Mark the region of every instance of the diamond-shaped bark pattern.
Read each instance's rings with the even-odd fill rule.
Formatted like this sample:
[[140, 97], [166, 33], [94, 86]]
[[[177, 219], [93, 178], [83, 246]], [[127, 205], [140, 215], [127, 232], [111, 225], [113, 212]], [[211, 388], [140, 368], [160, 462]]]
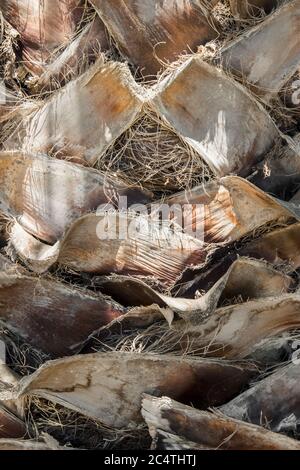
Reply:
[[[299, 99], [300, 41], [300, 0], [229, 0], [54, 0], [2, 0], [0, 7], [5, 19], [0, 54], [0, 360], [0, 449], [62, 448], [50, 438], [37, 435], [48, 428], [63, 437], [62, 444], [104, 447], [131, 439], [137, 447], [145, 420], [158, 449], [299, 449], [299, 441], [282, 434], [299, 435], [299, 364], [291, 364], [270, 375], [270, 368], [294, 357], [291, 342], [300, 326], [299, 270], [300, 266], [300, 150], [299, 117], [295, 96]], [[37, 420], [28, 432], [37, 442], [19, 441], [33, 416]], [[20, 379], [1, 361], [7, 348], [9, 364], [26, 378]], [[206, 410], [220, 406], [223, 416]], [[93, 436], [86, 443], [86, 430]], [[19, 32], [16, 36], [8, 22]]]

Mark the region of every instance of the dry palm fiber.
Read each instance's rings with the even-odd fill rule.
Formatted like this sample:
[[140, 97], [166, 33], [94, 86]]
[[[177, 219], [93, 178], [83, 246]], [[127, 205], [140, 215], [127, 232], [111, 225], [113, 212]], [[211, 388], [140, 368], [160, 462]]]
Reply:
[[[280, 90], [299, 69], [300, 65], [300, 48], [299, 37], [295, 32], [299, 30], [300, 18], [299, 2], [297, 0], [288, 3], [273, 13], [269, 18], [262, 22], [220, 51], [221, 63], [224, 68], [241, 77], [259, 95], [266, 101], [270, 100], [273, 96], [278, 94]], [[266, 57], [268, 61], [266, 67]], [[276, 41], [279, 36], [280, 40]], [[236, 2], [240, 5], [240, 1]]]
[[[11, 243], [8, 252], [18, 262], [11, 266], [3, 259], [6, 283], [1, 293], [18, 288], [18, 295], [6, 295], [2, 300], [9, 300], [7, 312], [16, 314], [11, 305], [22, 296], [26, 299], [18, 303], [19, 314], [26, 313], [26, 322], [32, 321], [27, 304], [39, 306], [38, 314], [44, 321], [59, 314], [61, 305], [55, 306], [53, 291], [57, 292], [58, 286], [75, 301], [80, 297], [87, 325], [91, 311], [87, 307], [88, 300], [102, 299], [101, 289], [121, 299], [120, 316], [86, 339], [89, 330], [82, 335], [84, 352], [102, 351], [95, 355], [72, 356], [57, 363], [45, 363], [49, 357], [24, 341], [8, 323], [3, 327], [2, 338], [7, 343], [8, 365], [23, 375], [29, 375], [28, 383], [40, 378], [44, 372], [60, 367], [63, 387], [73, 364], [80, 379], [75, 385], [83, 408], [68, 395], [68, 408], [37, 396], [34, 389], [26, 407], [27, 433], [34, 441], [0, 441], [0, 448], [44, 448], [58, 445], [42, 439], [40, 433], [48, 432], [69, 448], [149, 448], [151, 444], [140, 413], [141, 392], [162, 393], [156, 387], [156, 377], [162, 378], [172, 361], [175, 372], [165, 379], [178, 400], [191, 402], [189, 394], [193, 388], [204, 401], [192, 403], [199, 407], [222, 405], [249, 387], [250, 380], [259, 373], [252, 361], [258, 361], [265, 375], [265, 365], [282, 363], [285, 345], [288, 356], [297, 337], [299, 293], [294, 291], [298, 286], [299, 250], [299, 202], [297, 195], [297, 161], [295, 154], [290, 158], [281, 155], [282, 135], [273, 124], [293, 137], [297, 127], [297, 114], [289, 115], [277, 97], [264, 105], [255, 99], [244, 75], [239, 85], [229, 73], [216, 69], [214, 59], [219, 56], [220, 48], [235, 39], [245, 43], [253, 28], [264, 31], [270, 21], [261, 10], [257, 17], [242, 19], [230, 15], [229, 1], [201, 2], [210, 13], [203, 21], [212, 27], [207, 18], [217, 18], [221, 31], [219, 36], [192, 55], [197, 43], [181, 44], [174, 56], [161, 55], [163, 44], [147, 55], [128, 53], [132, 77], [121, 63], [127, 59], [119, 53], [112, 56], [115, 63], [104, 58], [86, 72], [90, 59], [89, 54], [51, 78], [46, 73], [65, 63], [73, 46], [80, 56], [83, 50], [75, 47], [85, 35], [91, 17], [74, 24], [77, 36], [67, 35], [61, 47], [51, 49], [41, 68], [47, 69], [40, 82], [37, 96], [30, 95], [28, 74], [21, 68], [15, 73], [8, 59], [4, 59], [6, 78], [10, 75], [9, 92], [21, 99], [7, 103], [11, 109], [3, 114], [6, 124], [1, 133], [19, 155], [24, 142], [23, 130], [32, 154], [23, 158], [19, 168], [3, 174], [0, 194], [1, 210], [16, 220], [8, 224], [12, 241], [28, 242], [33, 251], [13, 252]], [[124, 245], [95, 241], [95, 214], [80, 216], [96, 207], [101, 198], [92, 199], [97, 187], [93, 170], [58, 161], [54, 157], [95, 165], [116, 182], [116, 173], [127, 185], [154, 190], [165, 203], [204, 203], [205, 213], [202, 220], [208, 252], [190, 260], [172, 248], [163, 254], [159, 236], [149, 258], [145, 254], [146, 239], [138, 247], [140, 265], [132, 260], [133, 246], [124, 258]], [[268, 164], [273, 173], [271, 184], [279, 176], [275, 194], [283, 199], [279, 201], [234, 175], [220, 181], [215, 178], [218, 173], [236, 172], [249, 176], [255, 168], [263, 179], [268, 173]], [[108, 410], [102, 417], [107, 425], [99, 424], [98, 408], [99, 390], [110, 373], [126, 382], [121, 394], [111, 395]], [[195, 442], [175, 430], [158, 429], [161, 445], [212, 447], [211, 442]], [[134, 79], [142, 81], [140, 58], [159, 69], [168, 68], [158, 81], [137, 86]], [[97, 378], [93, 368], [91, 387], [98, 397], [88, 402], [91, 390], [83, 376], [94, 360], [100, 368], [108, 364], [106, 372]], [[52, 270], [56, 279], [25, 274], [19, 264], [22, 260], [34, 269]], [[132, 98], [136, 106], [130, 116], [114, 112], [126, 95]], [[190, 120], [170, 104], [175, 100], [198, 107]], [[218, 440], [214, 433], [212, 442], [218, 447], [241, 448], [236, 436]], [[199, 351], [203, 354], [243, 358], [243, 364], [229, 363], [223, 359], [205, 360], [196, 356]], [[298, 446], [257, 427], [256, 433], [276, 444]], [[183, 17], [159, 10], [158, 22], [167, 14], [177, 33]], [[128, 430], [128, 401], [139, 425], [135, 431]], [[79, 227], [75, 243], [65, 244], [72, 222]], [[113, 18], [103, 18], [120, 49]], [[28, 340], [36, 345], [41, 332], [28, 327]], [[202, 374], [193, 382], [190, 375], [195, 363], [201, 364]], [[103, 5], [110, 9], [119, 3], [98, 1], [98, 11], [103, 17]], [[154, 389], [147, 386], [154, 362], [161, 364], [153, 376]], [[290, 390], [290, 413], [297, 412], [294, 391]], [[190, 67], [194, 69], [193, 79], [180, 88], [180, 76], [189, 79]], [[233, 421], [218, 417], [217, 423], [230, 430]], [[119, 183], [111, 187], [114, 204], [118, 202]], [[24, 38], [19, 37], [25, 48], [16, 51], [18, 60], [23, 52], [29, 57]], [[18, 110], [26, 107], [33, 113], [25, 120]], [[52, 308], [45, 309], [43, 302], [48, 291]], [[171, 85], [181, 93], [170, 93], [171, 103], [165, 99]], [[47, 160], [47, 172], [40, 171], [40, 159]], [[168, 5], [200, 4], [171, 0]], [[27, 61], [26, 67], [35, 73], [36, 63]], [[37, 149], [50, 153], [47, 157], [37, 157]], [[213, 393], [201, 395], [208, 382]], [[249, 427], [239, 423], [247, 436], [252, 435]], [[206, 90], [198, 90], [207, 73]], [[101, 91], [103, 100], [98, 107], [94, 104]], [[78, 194], [87, 195], [81, 206], [78, 202]], [[60, 254], [68, 247], [59, 261], [55, 244], [59, 245]], [[46, 392], [58, 386], [49, 381]], [[285, 429], [290, 425], [289, 416], [284, 416]], [[60, 345], [66, 345], [62, 327]], [[220, 402], [214, 401], [216, 392], [221, 392]], [[8, 134], [13, 128], [18, 128], [12, 139]], [[66, 316], [76, 312], [68, 305]], [[187, 27], [183, 34], [194, 38]], [[286, 48], [298, 39], [293, 35]], [[271, 41], [280, 52], [279, 41]], [[269, 179], [261, 188], [269, 190]], [[58, 93], [51, 90], [65, 84]], [[122, 277], [112, 276], [112, 272], [122, 273]], [[82, 89], [87, 80], [88, 94]], [[99, 264], [104, 255], [106, 266]], [[3, 246], [8, 243], [3, 232]], [[57, 168], [65, 170], [63, 178]], [[261, 60], [256, 48], [255, 59]], [[137, 2], [145, 10], [145, 2]], [[219, 379], [225, 376], [224, 387]], [[40, 92], [45, 85], [46, 96]], [[265, 134], [262, 123], [269, 129]], [[269, 260], [270, 266], [259, 259]], [[232, 148], [239, 149], [233, 156]], [[112, 429], [116, 424], [123, 429]]]
[[[158, 393], [165, 393], [186, 403], [193, 403], [199, 407], [207, 407], [225, 403], [242, 389], [256, 373], [256, 368], [250, 365], [246, 366], [242, 363], [232, 363], [206, 359], [178, 357], [171, 355], [141, 354], [112, 352], [80, 355], [49, 362], [45, 364], [30, 376], [24, 378], [12, 389], [0, 392], [0, 399], [16, 399], [27, 396], [37, 396], [62, 405], [97, 420], [104, 425], [121, 429], [128, 426], [135, 428], [141, 424], [140, 405], [141, 393], [151, 391]], [[215, 388], [216, 379], [222, 383], [223, 387]], [[127, 406], [123, 407], [125, 398]]]
[[127, 205], [147, 203], [151, 200], [152, 194], [135, 187], [128, 187], [112, 175], [60, 160], [54, 159], [41, 154], [28, 154], [17, 151], [13, 152], [0, 152], [0, 174], [1, 196], [0, 207], [2, 212], [8, 216], [17, 218], [20, 224], [30, 233], [36, 237], [50, 244], [60, 239], [70, 224], [84, 214], [94, 211], [101, 205], [111, 205], [117, 208], [121, 197], [127, 198]]
[[51, 53], [56, 49], [66, 44], [72, 37], [75, 33], [83, 13], [83, 5], [80, 0], [65, 0], [64, 2], [49, 0], [45, 2], [40, 0], [33, 2], [29, 0], [5, 0], [1, 6], [1, 10], [6, 20], [19, 32], [23, 45], [22, 56], [22, 60], [26, 67], [34, 74], [38, 74], [42, 72], [43, 68]]
[[91, 64], [96, 60], [101, 53], [109, 50], [109, 41], [108, 34], [104, 26], [99, 17], [92, 19], [63, 51], [58, 51], [45, 67], [45, 70], [41, 76], [30, 81], [30, 89], [34, 94], [41, 92], [45, 93], [59, 88], [86, 71]]
[[151, 190], [169, 193], [170, 191], [187, 189], [206, 182], [213, 178], [213, 174], [209, 167], [193, 148], [183, 141], [166, 122], [162, 121], [159, 115], [150, 109], [146, 109], [143, 116], [134, 123], [115, 143], [97, 163], [99, 168], [116, 174], [129, 185], [142, 184], [143, 187]]
[[155, 75], [160, 69], [163, 62], [174, 61], [180, 54], [186, 50], [196, 51], [198, 45], [207, 43], [218, 35], [218, 25], [216, 20], [210, 15], [202, 1], [189, 0], [185, 2], [174, 0], [164, 4], [156, 0], [148, 0], [147, 5], [141, 0], [134, 1], [129, 0], [125, 3], [119, 0], [108, 2], [101, 0], [91, 0], [93, 5], [109, 31], [114, 38], [121, 53], [134, 65], [139, 68], [144, 75]]

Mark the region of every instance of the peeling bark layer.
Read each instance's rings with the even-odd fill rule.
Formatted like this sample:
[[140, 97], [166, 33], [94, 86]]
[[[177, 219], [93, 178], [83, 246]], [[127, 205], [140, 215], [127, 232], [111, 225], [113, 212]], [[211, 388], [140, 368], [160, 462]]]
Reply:
[[[277, 372], [260, 381], [242, 394], [227, 404], [221, 407], [220, 411], [230, 417], [257, 424], [263, 423], [273, 431], [280, 432], [295, 433], [300, 423], [300, 404], [299, 377], [300, 371], [298, 362], [279, 369]], [[299, 354], [297, 354], [297, 362], [298, 358]]]
[[[114, 214], [102, 215], [91, 214], [78, 219], [70, 228], [62, 240], [51, 246], [43, 244], [24, 231], [19, 224], [15, 224], [11, 233], [11, 242], [17, 253], [30, 268], [37, 272], [44, 272], [56, 263], [79, 272], [87, 272], [101, 274], [117, 273], [122, 274], [132, 274], [154, 276], [159, 280], [167, 285], [173, 283], [186, 266], [202, 262], [206, 255], [202, 241], [184, 234], [179, 230], [173, 232], [168, 225], [160, 229], [146, 217], [136, 217], [122, 212]], [[84, 238], [85, 244], [81, 243]]]
[[198, 299], [191, 299], [165, 296], [155, 291], [144, 283], [138, 280], [124, 276], [112, 276], [108, 278], [100, 279], [99, 284], [101, 291], [111, 296], [123, 305], [130, 306], [145, 306], [155, 304], [165, 308], [167, 307], [176, 312], [183, 315], [193, 313], [203, 314], [207, 315], [215, 310], [219, 304], [226, 300], [227, 304], [231, 300], [233, 303], [235, 298], [239, 298], [246, 302], [249, 300], [275, 296], [280, 294], [287, 293], [293, 283], [292, 278], [283, 274], [264, 263], [244, 258], [239, 258], [233, 264], [225, 275], [204, 295]]
[[189, 346], [193, 351], [210, 356], [223, 357], [235, 359], [241, 359], [250, 355], [255, 345], [265, 338], [275, 336], [283, 332], [299, 328], [300, 322], [300, 296], [296, 294], [289, 294], [277, 297], [255, 300], [248, 302], [218, 309], [211, 315], [206, 318], [195, 312], [185, 315], [184, 319], [173, 323], [170, 333], [178, 336], [181, 350], [185, 350]]
[[137, 95], [137, 86], [126, 65], [111, 62], [105, 64], [100, 60], [84, 74], [55, 94], [35, 113], [30, 116], [16, 133], [5, 144], [6, 149], [14, 149], [22, 147], [25, 152], [33, 153], [38, 152], [48, 153], [61, 158], [71, 158], [75, 161], [92, 165], [96, 162], [105, 151], [133, 122], [137, 117], [141, 109], [142, 104], [140, 99]]
[[217, 176], [224, 176], [231, 173], [236, 173], [242, 176], [249, 174], [252, 166], [262, 159], [266, 152], [272, 148], [279, 135], [278, 131], [270, 117], [253, 96], [249, 95], [243, 87], [229, 78], [216, 68], [204, 63], [199, 57], [194, 56], [185, 63], [159, 85], [159, 90], [153, 104], [162, 116], [179, 134], [186, 141], [197, 151]]
[[25, 65], [31, 73], [39, 75], [43, 70], [45, 63], [56, 49], [64, 46], [71, 40], [74, 35], [83, 12], [80, 0], [5, 0], [1, 2], [1, 10], [6, 20], [17, 30], [20, 35], [23, 46], [22, 55], [22, 59]]
[[240, 76], [245, 80], [253, 87], [254, 91], [268, 101], [272, 96], [276, 96], [280, 90], [299, 69], [300, 65], [300, 40], [299, 36], [300, 24], [300, 5], [298, 0], [289, 2], [267, 19], [238, 39], [221, 51], [221, 61], [223, 67], [230, 70]]
[[300, 266], [300, 224], [289, 225], [289, 226], [271, 231], [258, 238], [253, 240], [238, 248], [231, 245], [225, 248], [220, 257], [216, 251], [211, 260], [201, 266], [194, 268], [187, 268], [177, 282], [174, 288], [176, 295], [188, 297], [190, 298], [195, 296], [196, 291], [206, 291], [214, 285], [226, 272], [234, 261], [240, 256], [249, 257], [260, 260], [264, 260], [278, 267], [285, 266], [285, 271], [291, 274]]
[[298, 441], [274, 433], [261, 427], [248, 424], [236, 420], [230, 419], [223, 415], [197, 410], [188, 406], [185, 406], [167, 397], [157, 398], [145, 394], [142, 404], [142, 414], [148, 425], [151, 434], [155, 441], [161, 434], [161, 431], [179, 437], [183, 440], [187, 440], [208, 449], [231, 450], [300, 450], [300, 445]]
[[99, 353], [88, 355], [76, 356], [47, 363], [31, 376], [22, 379], [17, 387], [13, 390], [0, 393], [0, 398], [9, 398], [30, 395], [36, 395], [69, 408], [96, 419], [106, 425], [121, 428], [140, 424], [142, 419], [140, 412], [141, 396], [143, 392], [153, 392], [159, 394], [167, 394], [173, 398], [202, 407], [214, 406], [225, 402], [238, 393], [249, 381], [254, 372], [254, 368], [241, 366], [236, 363], [232, 365], [222, 362], [164, 355], [160, 356], [141, 354], [115, 353]]
[[72, 354], [79, 348], [79, 343], [84, 341], [93, 331], [97, 330], [103, 325], [109, 323], [115, 318], [122, 315], [125, 311], [118, 304], [110, 302], [104, 297], [69, 287], [58, 282], [21, 275], [8, 274], [0, 272], [0, 292], [1, 298], [0, 317], [22, 337], [30, 344], [54, 357]]
[[[237, 177], [229, 177], [221, 180], [219, 185], [214, 183], [205, 189], [194, 189], [190, 195], [182, 194], [168, 200], [176, 215], [176, 203], [179, 208], [188, 202], [193, 205], [193, 209], [185, 220], [185, 231], [182, 232], [180, 221], [175, 220], [179, 225], [175, 230], [170, 227], [170, 220], [167, 220], [161, 225], [146, 215], [139, 216], [128, 213], [117, 212], [104, 215], [89, 214], [75, 221], [64, 236], [53, 246], [46, 245], [33, 237], [16, 222], [11, 231], [11, 244], [24, 262], [35, 272], [44, 272], [57, 263], [79, 271], [103, 274], [117, 273], [154, 276], [165, 284], [172, 285], [188, 266], [197, 265], [204, 262], [209, 251], [205, 243], [229, 243], [272, 221], [279, 220], [286, 220], [299, 217], [299, 209], [297, 205], [290, 205], [272, 198], [259, 190], [249, 183]], [[194, 226], [198, 227], [196, 232], [188, 230]], [[159, 203], [155, 208], [159, 211], [161, 207]], [[86, 243], [82, 244], [84, 238]]]
[[30, 233], [36, 237], [48, 243], [54, 243], [61, 238], [71, 223], [84, 214], [97, 209], [102, 204], [118, 205], [120, 197], [127, 197], [128, 204], [148, 202], [150, 194], [137, 188], [128, 188], [115, 178], [95, 170], [59, 160], [48, 158], [42, 155], [25, 154], [20, 152], [1, 152], [0, 157], [0, 210], [8, 216], [17, 217], [20, 224]]
[[262, 226], [272, 221], [287, 218], [293, 218], [298, 219], [300, 215], [300, 210], [298, 205], [289, 204], [271, 197], [247, 181], [238, 177], [230, 176], [208, 184], [170, 197], [165, 201], [174, 208], [175, 215], [177, 206], [181, 207], [186, 204], [190, 204], [192, 209], [185, 219], [186, 229], [202, 229], [205, 243], [228, 243], [239, 239], [257, 228]]
[[144, 75], [154, 75], [162, 68], [163, 63], [176, 60], [180, 55], [187, 51], [196, 52], [197, 47], [217, 37], [217, 21], [212, 27], [212, 19], [206, 17], [206, 10], [200, 1], [190, 0], [173, 0], [169, 1], [161, 0], [129, 0], [125, 2], [121, 0], [112, 0], [108, 2], [104, 0], [90, 0], [115, 40], [122, 53], [135, 65], [141, 68]]

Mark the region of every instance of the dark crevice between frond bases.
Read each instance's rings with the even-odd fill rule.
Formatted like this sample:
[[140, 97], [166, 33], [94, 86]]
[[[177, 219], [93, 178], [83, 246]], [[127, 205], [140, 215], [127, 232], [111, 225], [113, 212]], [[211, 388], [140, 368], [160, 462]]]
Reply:
[[50, 356], [28, 344], [24, 339], [20, 337], [16, 331], [11, 326], [7, 324], [0, 318], [0, 340], [5, 344], [6, 350], [6, 363], [9, 368], [17, 374], [23, 377], [29, 375], [39, 368], [44, 363], [48, 360], [50, 360]]
[[207, 182], [214, 178], [213, 173], [205, 162], [191, 146], [186, 143], [154, 112], [150, 110], [146, 110], [145, 114], [130, 127], [108, 150], [105, 155], [98, 160], [97, 167], [102, 170], [114, 173], [128, 185], [141, 185], [145, 188], [153, 191], [158, 198], [165, 195], [172, 194], [177, 191], [189, 189]]
[[[275, 221], [274, 223], [268, 224], [253, 232], [239, 240], [223, 246], [212, 245], [207, 258], [203, 264], [199, 266], [189, 267], [183, 272], [171, 290], [171, 294], [176, 297], [181, 297], [194, 298], [197, 292], [208, 291], [226, 272], [234, 261], [240, 256], [248, 256], [258, 259], [262, 258], [259, 253], [255, 254], [251, 248], [251, 242], [258, 240], [265, 234], [271, 233], [277, 229], [283, 228], [294, 224], [294, 220], [289, 220], [282, 224]], [[289, 266], [288, 260], [277, 267], [285, 273], [285, 268]]]
[[143, 425], [138, 429], [133, 430], [127, 429], [115, 429], [103, 426], [101, 423], [61, 406], [39, 398], [35, 397], [28, 400], [27, 419], [33, 430], [33, 436], [42, 432], [48, 433], [58, 441], [62, 445], [80, 449], [95, 450], [138, 450], [136, 449], [146, 450], [150, 448], [151, 440], [147, 427]]

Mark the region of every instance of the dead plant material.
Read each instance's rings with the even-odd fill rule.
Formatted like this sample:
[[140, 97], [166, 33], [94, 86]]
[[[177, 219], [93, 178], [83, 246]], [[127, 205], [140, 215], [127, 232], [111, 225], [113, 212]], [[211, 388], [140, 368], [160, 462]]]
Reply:
[[86, 213], [95, 210], [101, 205], [109, 204], [116, 207], [121, 197], [126, 197], [129, 205], [136, 203], [147, 203], [151, 199], [151, 194], [138, 188], [129, 188], [116, 178], [92, 169], [84, 167], [60, 160], [52, 159], [42, 155], [25, 154], [17, 151], [15, 152], [0, 152], [0, 208], [5, 215], [12, 217], [16, 217], [20, 224], [32, 235], [48, 243], [54, 243], [63, 236], [66, 229], [78, 218]]
[[166, 201], [172, 209], [176, 217], [179, 208], [187, 204], [191, 205], [192, 209], [185, 215], [185, 230], [202, 231], [204, 242], [209, 243], [229, 243], [239, 239], [271, 222], [292, 219], [298, 220], [300, 210], [297, 204], [290, 204], [271, 197], [246, 180], [235, 176], [229, 176], [207, 184], [169, 197]]
[[5, 149], [18, 149], [22, 146], [23, 150], [30, 153], [43, 152], [60, 158], [72, 159], [77, 162], [93, 165], [114, 141], [135, 121], [141, 110], [142, 102], [138, 94], [139, 89], [129, 71], [126, 65], [111, 62], [105, 63], [100, 59], [88, 71], [56, 93], [42, 105], [40, 109], [23, 122], [19, 129], [4, 143]]
[[[227, 307], [219, 308], [205, 320], [196, 312], [186, 313], [184, 319], [173, 323], [170, 330], [165, 332], [165, 336], [175, 337], [173, 341], [183, 351], [192, 351], [197, 354], [234, 359], [242, 359], [250, 355], [254, 346], [265, 338], [275, 336], [286, 331], [291, 331], [299, 327], [300, 296], [296, 294], [286, 294], [281, 296], [255, 300]], [[164, 343], [164, 334], [159, 342]]]
[[1, 438], [23, 438], [26, 433], [26, 428], [25, 423], [16, 416], [2, 405], [0, 407], [0, 450], [1, 448]]
[[173, 0], [163, 4], [157, 0], [148, 0], [146, 4], [143, 0], [123, 2], [119, 0], [113, 0], [109, 2], [101, 0], [91, 0], [93, 5], [109, 31], [114, 38], [120, 50], [135, 66], [139, 67], [144, 75], [156, 75], [166, 62], [173, 62], [180, 55], [186, 51], [196, 52], [197, 47], [217, 37], [217, 21], [210, 16], [202, 1], [189, 0], [182, 2], [178, 0]]
[[53, 52], [58, 48], [64, 46], [71, 40], [75, 33], [83, 13], [83, 9], [81, 5], [81, 0], [66, 0], [62, 2], [59, 0], [5, 0], [1, 5], [1, 10], [6, 20], [19, 32], [23, 46], [22, 53], [22, 60], [27, 69], [33, 74], [39, 75], [43, 70], [45, 64]]
[[0, 439], [0, 451], [50, 451], [67, 450], [71, 449], [67, 447], [61, 447], [55, 439], [48, 435], [44, 433], [38, 440], [30, 439], [24, 440], [26, 439]]
[[[293, 363], [279, 368], [276, 372], [261, 380], [230, 402], [220, 408], [220, 411], [227, 416], [256, 424], [265, 426], [273, 431], [298, 436], [299, 430], [299, 363]], [[296, 351], [297, 359], [298, 362], [298, 355]]]
[[27, 399], [28, 404], [27, 413], [27, 418], [29, 423], [34, 430], [37, 436], [44, 435], [45, 432], [56, 439], [65, 449], [104, 450], [112, 449], [125, 450], [150, 449], [151, 440], [147, 428], [142, 424], [135, 429], [125, 428], [119, 429], [111, 428], [102, 424], [98, 421], [90, 418], [65, 407], [34, 396]]
[[[15, 400], [6, 400], [0, 402], [0, 438], [23, 438], [27, 433], [27, 429], [23, 420], [24, 414], [23, 399], [19, 399]], [[10, 389], [18, 383], [19, 377], [9, 369], [2, 357], [1, 356], [0, 367], [0, 391]], [[5, 355], [5, 351], [2, 347], [4, 344], [2, 341], [1, 348], [2, 355]]]
[[214, 177], [213, 173], [205, 162], [194, 149], [178, 136], [170, 126], [156, 113], [148, 106], [144, 106], [143, 115], [123, 134], [117, 140], [99, 160], [97, 166], [104, 171], [116, 173], [124, 181], [130, 185], [140, 184], [145, 188], [166, 193], [177, 190], [184, 190], [205, 183]]
[[226, 274], [205, 294], [195, 299], [172, 297], [161, 294], [148, 286], [142, 281], [124, 276], [113, 276], [99, 280], [97, 284], [104, 293], [111, 296], [123, 305], [128, 306], [146, 306], [156, 304], [163, 308], [168, 308], [179, 314], [183, 317], [192, 313], [202, 316], [209, 316], [219, 306], [226, 302], [227, 304], [234, 303], [236, 298], [239, 298], [245, 302], [249, 300], [274, 296], [286, 293], [293, 284], [292, 278], [274, 269], [265, 263], [245, 258], [239, 258], [232, 265]]
[[254, 16], [259, 16], [262, 14], [266, 13], [268, 14], [278, 6], [282, 0], [229, 0], [232, 13], [236, 17], [245, 19], [250, 18]]
[[30, 86], [31, 91], [35, 93], [52, 91], [61, 87], [70, 81], [76, 78], [81, 74], [87, 71], [88, 67], [96, 60], [101, 53], [106, 52], [109, 48], [109, 43], [108, 34], [100, 18], [96, 17], [92, 22], [85, 26], [75, 39], [69, 44], [63, 52], [59, 51], [45, 68], [43, 74], [36, 79], [31, 81]]
[[158, 87], [156, 96], [153, 100], [153, 105], [161, 115], [178, 133], [181, 137], [197, 151], [217, 176], [224, 176], [232, 173], [236, 173], [242, 176], [249, 174], [252, 166], [263, 158], [279, 139], [279, 132], [270, 117], [259, 103], [239, 84], [228, 77], [220, 70], [202, 61], [199, 56], [195, 55], [182, 64], [172, 73], [161, 81]]
[[59, 404], [97, 420], [105, 425], [117, 428], [133, 428], [140, 424], [142, 419], [140, 414], [141, 394], [150, 391], [159, 394], [167, 394], [173, 398], [202, 407], [216, 406], [227, 401], [238, 393], [256, 373], [254, 367], [202, 359], [141, 354], [111, 353], [99, 353], [88, 355], [76, 356], [47, 363], [31, 376], [23, 378], [15, 389], [0, 393], [0, 399], [8, 399], [24, 396], [37, 396]]
[[214, 285], [226, 272], [234, 261], [240, 256], [249, 257], [254, 259], [263, 260], [274, 265], [277, 269], [281, 270], [287, 274], [292, 274], [296, 269], [300, 267], [300, 245], [299, 238], [300, 224], [294, 224], [286, 226], [271, 226], [263, 227], [261, 232], [255, 233], [254, 231], [254, 236], [243, 239], [240, 245], [233, 244], [223, 248], [214, 251], [202, 265], [192, 268], [187, 268], [180, 278], [177, 281], [173, 291], [177, 295], [192, 298], [195, 296], [197, 291], [206, 291]]
[[94, 331], [124, 313], [123, 307], [102, 296], [69, 287], [61, 283], [51, 280], [0, 272], [0, 286], [1, 298], [0, 317], [22, 337], [30, 344], [53, 357], [59, 357], [65, 355], [73, 354], [80, 348], [79, 343], [83, 341]]
[[289, 139], [289, 145], [285, 146], [279, 153], [268, 158], [257, 166], [255, 171], [250, 180], [257, 186], [263, 190], [276, 196], [289, 201], [300, 185], [300, 133], [292, 139]]
[[[186, 266], [202, 262], [206, 255], [202, 241], [183, 233], [181, 228], [172, 228], [168, 222], [161, 225], [150, 219], [148, 215], [139, 215], [129, 212], [109, 212], [105, 215], [92, 214], [84, 216], [73, 223], [62, 239], [52, 246], [44, 244], [29, 234], [16, 222], [11, 229], [11, 243], [16, 252], [28, 267], [36, 272], [45, 272], [57, 263], [75, 271], [102, 274], [108, 274], [113, 273], [152, 276], [168, 286], [173, 283]], [[85, 244], [81, 243], [84, 238]]]
[[214, 413], [202, 411], [181, 404], [168, 397], [156, 398], [149, 395], [144, 395], [142, 406], [142, 414], [148, 425], [150, 433], [154, 440], [154, 447], [157, 440], [166, 433], [174, 438], [178, 437], [198, 445], [202, 448], [218, 450], [300, 450], [300, 442], [274, 433], [266, 429], [229, 418], [219, 413]]
[[1, 124], [13, 118], [19, 111], [18, 106], [21, 102], [20, 98], [13, 93], [5, 87], [4, 83], [0, 83], [0, 122]]
[[[159, 220], [161, 206], [159, 202], [156, 207], [155, 217], [144, 214], [138, 215], [133, 212], [109, 212], [104, 215], [89, 214], [75, 221], [63, 237], [53, 245], [47, 245], [31, 235], [17, 222], [12, 226], [10, 239], [11, 245], [18, 255], [33, 271], [43, 273], [57, 263], [79, 272], [87, 272], [101, 274], [117, 273], [144, 276], [153, 276], [167, 286], [171, 286], [188, 266], [197, 265], [204, 262], [209, 251], [207, 243], [229, 243], [246, 235], [275, 220], [299, 219], [299, 209], [297, 205], [289, 204], [274, 199], [259, 190], [249, 183], [237, 177], [222, 178], [219, 184], [213, 183], [205, 189], [197, 188], [190, 193], [182, 193], [166, 201], [173, 206], [174, 218]], [[181, 221], [177, 219], [178, 210], [187, 202], [195, 205], [186, 218], [183, 232]], [[87, 240], [83, 246], [82, 237]]]
[[[230, 44], [220, 52], [222, 66], [238, 76], [251, 87], [253, 91], [267, 101], [278, 94], [280, 90], [299, 69], [300, 65], [300, 40], [297, 32], [300, 28], [300, 6], [298, 0], [289, 2], [279, 9], [263, 22], [246, 33]], [[242, 1], [238, 0], [236, 3], [241, 7]]]

